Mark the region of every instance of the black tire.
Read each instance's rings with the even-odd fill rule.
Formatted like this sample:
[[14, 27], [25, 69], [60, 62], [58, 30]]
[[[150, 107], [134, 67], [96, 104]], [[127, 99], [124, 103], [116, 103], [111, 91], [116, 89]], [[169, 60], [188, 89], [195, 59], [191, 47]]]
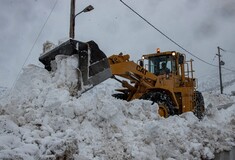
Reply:
[[158, 107], [164, 107], [165, 111], [167, 111], [167, 116], [164, 117], [167, 117], [173, 115], [177, 114], [176, 113], [174, 109], [175, 108], [172, 101], [170, 97], [166, 92], [162, 91], [152, 91], [150, 92], [149, 92], [145, 94], [141, 97], [141, 99], [153, 101], [151, 102], [156, 103], [160, 106]]
[[127, 100], [128, 96], [126, 94], [120, 93], [115, 93], [117, 94], [113, 94], [112, 96], [118, 99]]
[[197, 118], [198, 116], [198, 119], [202, 119], [204, 117], [205, 107], [204, 103], [204, 99], [201, 93], [202, 92], [196, 91], [195, 94], [196, 97], [195, 98], [194, 107], [195, 105], [194, 109], [194, 113]]

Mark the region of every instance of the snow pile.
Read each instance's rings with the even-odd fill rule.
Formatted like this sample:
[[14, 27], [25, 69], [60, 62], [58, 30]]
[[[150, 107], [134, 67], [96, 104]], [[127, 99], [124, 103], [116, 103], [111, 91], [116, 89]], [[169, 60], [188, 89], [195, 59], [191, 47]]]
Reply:
[[153, 160], [162, 159], [212, 159], [215, 153], [224, 150], [229, 150], [231, 146], [235, 146], [235, 105], [225, 110], [218, 110], [215, 108], [208, 108], [207, 114], [201, 122], [191, 112], [178, 116], [173, 116], [166, 119], [160, 117], [156, 114], [157, 110], [157, 104], [153, 104], [149, 101], [139, 100], [128, 102], [116, 99], [111, 96], [113, 90], [117, 85], [114, 81], [109, 80], [84, 93], [79, 98], [71, 97], [69, 91], [71, 82], [75, 81], [76, 77], [69, 76], [73, 69], [66, 69], [66, 64], [60, 60], [59, 67], [64, 68], [62, 73], [60, 69], [56, 74], [51, 74], [45, 70], [36, 66], [31, 65], [24, 69], [24, 71], [11, 94], [5, 95], [0, 102], [0, 159], [54, 159], [105, 160], [113, 159], [118, 160], [126, 159], [145, 160], [149, 159]]
[[[199, 78], [200, 83], [199, 86], [198, 86], [201, 91], [208, 91], [206, 92], [213, 91], [217, 91], [217, 93], [220, 93], [220, 86], [219, 77], [218, 79], [219, 74], [217, 72], [216, 74], [212, 74]], [[231, 72], [230, 72], [222, 75], [223, 82], [223, 86], [225, 90], [224, 93], [231, 94], [231, 92], [230, 90], [232, 86], [234, 90], [235, 88], [233, 87], [235, 82], [235, 74], [231, 74]]]
[[225, 87], [224, 89], [224, 93], [234, 96], [235, 96], [235, 83], [229, 83], [231, 84], [227, 85], [226, 89]]
[[0, 98], [3, 94], [4, 96], [4, 94], [7, 89], [6, 87], [0, 87]]
[[203, 96], [205, 100], [205, 106], [211, 105], [217, 107], [215, 106], [225, 105], [230, 103], [234, 103], [235, 97], [232, 96], [227, 94], [220, 94], [216, 92], [203, 92]]

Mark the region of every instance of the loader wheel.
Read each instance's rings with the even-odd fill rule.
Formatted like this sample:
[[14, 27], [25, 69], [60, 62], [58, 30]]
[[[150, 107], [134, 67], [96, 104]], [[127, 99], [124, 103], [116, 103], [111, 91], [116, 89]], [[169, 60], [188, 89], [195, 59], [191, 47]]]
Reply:
[[204, 104], [204, 100], [202, 94], [200, 92], [196, 91], [195, 94], [196, 98], [195, 96], [195, 100], [194, 105], [195, 103], [194, 112], [195, 116], [199, 118], [197, 119], [202, 119], [204, 115], [205, 109]]
[[164, 105], [166, 104], [159, 104], [158, 102], [159, 109], [158, 110], [158, 114], [162, 117], [169, 117], [169, 110], [167, 106]]
[[170, 97], [166, 92], [162, 91], [163, 92], [159, 91], [152, 91], [150, 92], [149, 92], [145, 94], [140, 98], [142, 99], [149, 100], [153, 102], [153, 103], [157, 103], [159, 107], [158, 114], [161, 116], [166, 118], [170, 116], [170, 115], [174, 115], [175, 113], [174, 108], [175, 108], [172, 102]]
[[118, 99], [127, 100], [128, 96], [126, 94], [120, 93], [115, 93], [117, 94], [113, 94], [112, 96]]

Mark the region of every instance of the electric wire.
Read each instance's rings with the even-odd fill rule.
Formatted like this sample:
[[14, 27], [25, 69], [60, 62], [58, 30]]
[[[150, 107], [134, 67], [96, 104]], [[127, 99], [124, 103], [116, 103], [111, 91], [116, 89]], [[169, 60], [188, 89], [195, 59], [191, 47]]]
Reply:
[[[183, 47], [175, 41], [160, 30], [151, 23], [137, 12], [132, 8], [124, 2], [122, 1], [124, 0], [120, 0], [121, 4], [122, 3], [133, 12], [148, 24], [156, 30], [166, 38], [176, 45], [183, 50], [192, 56], [205, 63], [209, 65], [214, 67], [218, 67], [219, 66], [210, 63], [206, 61], [195, 55]], [[235, 72], [235, 70], [228, 69], [224, 67], [223, 68], [230, 71]]]
[[225, 50], [223, 51], [227, 53], [235, 54], [235, 51]]
[[19, 73], [18, 73], [16, 78], [12, 86], [11, 90], [14, 88], [16, 83], [19, 78], [20, 74], [22, 70], [29, 58], [32, 53], [33, 50], [39, 38], [42, 33], [42, 32], [44, 29], [48, 21], [56, 6], [58, 2], [58, 0], [56, 0], [49, 14], [46, 19], [46, 20], [43, 25], [38, 34], [29, 52], [25, 60], [20, 69]]
[[235, 54], [235, 52], [233, 51], [226, 51], [224, 52]]
[[[220, 67], [222, 68], [229, 71], [235, 72], [235, 71], [225, 67]], [[219, 48], [220, 50], [224, 52], [228, 53], [228, 51], [220, 47]]]
[[232, 53], [235, 54], [235, 52], [233, 51], [229, 51], [231, 50], [224, 49], [220, 47], [219, 46], [220, 50], [221, 50], [228, 53]]
[[222, 68], [229, 71], [234, 72], [235, 72], [235, 70], [230, 69], [225, 67], [220, 67]]

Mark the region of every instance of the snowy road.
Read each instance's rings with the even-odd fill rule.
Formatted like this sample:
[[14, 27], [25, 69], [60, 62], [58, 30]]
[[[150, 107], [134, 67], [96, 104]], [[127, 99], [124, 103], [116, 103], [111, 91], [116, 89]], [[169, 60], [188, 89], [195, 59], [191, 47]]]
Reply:
[[219, 108], [219, 110], [222, 109], [226, 109], [232, 106], [233, 104], [234, 106], [234, 102], [230, 102], [232, 103], [228, 103], [223, 105], [216, 106], [218, 110]]

